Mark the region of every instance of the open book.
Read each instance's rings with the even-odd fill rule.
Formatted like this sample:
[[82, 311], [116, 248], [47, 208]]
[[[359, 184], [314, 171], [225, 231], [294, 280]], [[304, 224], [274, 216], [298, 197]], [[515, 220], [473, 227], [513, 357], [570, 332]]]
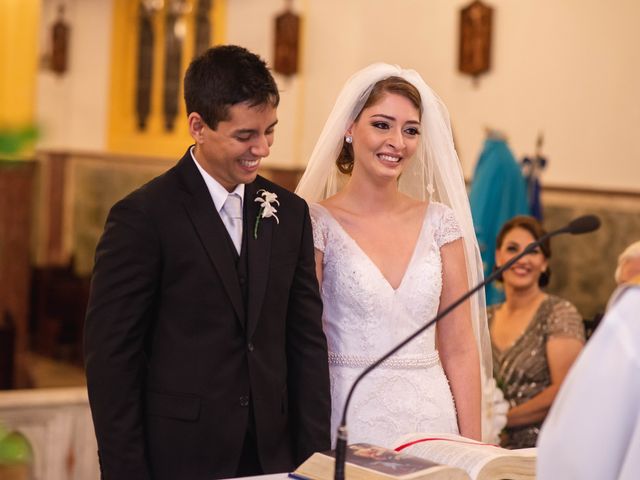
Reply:
[[[408, 454], [364, 443], [348, 445], [346, 455], [345, 476], [346, 480], [392, 480], [469, 480], [468, 474], [461, 469], [444, 465], [440, 465], [425, 459]], [[332, 480], [334, 477], [335, 451], [320, 453], [315, 453], [289, 475], [294, 478], [305, 480]]]
[[535, 469], [537, 453], [536, 448], [509, 450], [497, 446], [481, 443], [467, 438], [452, 434], [417, 434], [408, 435], [400, 439], [396, 451], [424, 458], [439, 463], [458, 467], [466, 471], [472, 480], [535, 480]]
[[[348, 446], [345, 476], [348, 480], [362, 480], [366, 479], [387, 480], [535, 480], [536, 448], [509, 450], [493, 445], [485, 444], [453, 434], [412, 434], [401, 438], [399, 446], [395, 451], [366, 444], [354, 444]], [[334, 451], [323, 453], [315, 453], [289, 476], [306, 480], [332, 480], [334, 475]]]

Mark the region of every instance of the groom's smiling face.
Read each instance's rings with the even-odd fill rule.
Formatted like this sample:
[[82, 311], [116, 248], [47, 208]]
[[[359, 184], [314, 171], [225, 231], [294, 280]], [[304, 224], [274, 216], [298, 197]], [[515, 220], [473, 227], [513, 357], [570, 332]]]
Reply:
[[274, 132], [277, 121], [277, 112], [275, 107], [269, 104], [264, 104], [253, 106], [244, 102], [229, 106], [227, 119], [219, 122], [215, 130], [210, 128], [203, 120], [198, 113], [190, 113], [189, 118], [190, 133], [196, 142], [194, 154], [201, 166], [228, 191], [233, 191], [239, 183], [247, 184], [255, 180], [261, 160], [269, 155], [270, 148], [274, 139]]

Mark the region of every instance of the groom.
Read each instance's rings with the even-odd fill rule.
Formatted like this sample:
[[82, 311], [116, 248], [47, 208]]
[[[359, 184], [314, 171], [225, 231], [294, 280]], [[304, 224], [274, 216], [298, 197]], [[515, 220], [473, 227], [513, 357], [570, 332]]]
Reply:
[[267, 157], [273, 140], [279, 94], [274, 80], [260, 57], [236, 45], [212, 48], [192, 62], [185, 76], [184, 89], [189, 128], [194, 144], [173, 168], [127, 196], [112, 208], [97, 250], [85, 330], [86, 369], [90, 402], [97, 437], [103, 480], [183, 479], [200, 480], [290, 471], [314, 451], [329, 449], [330, 407], [326, 342], [321, 326], [321, 304], [315, 270], [310, 220], [306, 202], [256, 174], [262, 158]]

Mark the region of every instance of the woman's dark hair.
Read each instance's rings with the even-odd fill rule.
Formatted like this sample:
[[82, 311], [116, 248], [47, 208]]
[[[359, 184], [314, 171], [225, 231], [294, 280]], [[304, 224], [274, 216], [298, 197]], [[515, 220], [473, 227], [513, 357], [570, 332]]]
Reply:
[[[420, 94], [416, 87], [402, 78], [396, 76], [392, 76], [385, 79], [378, 81], [373, 87], [366, 101], [354, 121], [358, 120], [362, 111], [372, 105], [376, 104], [385, 94], [390, 93], [396, 94], [407, 98], [419, 112], [420, 118], [422, 115], [422, 103]], [[354, 157], [352, 145], [343, 140], [343, 144], [342, 149], [336, 161], [336, 165], [341, 173], [350, 175], [353, 169]]]
[[[531, 216], [523, 215], [519, 215], [506, 222], [501, 228], [496, 238], [496, 249], [500, 249], [506, 235], [512, 230], [516, 228], [521, 228], [527, 231], [533, 236], [534, 240], [538, 240], [547, 233], [537, 219]], [[544, 287], [549, 283], [551, 272], [548, 265], [546, 271], [542, 272], [538, 280], [539, 287]], [[548, 238], [541, 243], [540, 247], [543, 254], [546, 259], [551, 258], [551, 249], [550, 240]], [[502, 282], [502, 275], [496, 279]]]
[[248, 102], [249, 106], [268, 105], [277, 107], [279, 100], [279, 94], [276, 83], [265, 63], [260, 57], [241, 47], [233, 45], [226, 45], [211, 48], [193, 60], [187, 69], [184, 80], [184, 93], [187, 115], [196, 111], [211, 129], [216, 129], [219, 122], [229, 119], [229, 107], [239, 103]]

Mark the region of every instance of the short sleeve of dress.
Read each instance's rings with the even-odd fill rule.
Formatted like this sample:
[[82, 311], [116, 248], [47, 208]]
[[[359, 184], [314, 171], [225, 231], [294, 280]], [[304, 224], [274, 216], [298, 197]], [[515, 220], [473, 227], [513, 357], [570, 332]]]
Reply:
[[558, 298], [547, 321], [547, 334], [549, 338], [554, 337], [563, 337], [574, 338], [584, 342], [585, 340], [585, 332], [582, 318], [575, 306], [566, 300]]
[[452, 209], [444, 204], [435, 203], [430, 206], [433, 207], [438, 208], [440, 215], [440, 220], [434, 234], [436, 242], [439, 248], [446, 244], [454, 241], [462, 237], [462, 231], [455, 217], [455, 215]]
[[322, 207], [317, 204], [312, 204], [310, 207], [310, 212], [313, 234], [314, 248], [324, 253], [326, 243], [327, 233], [327, 227], [326, 218]]

